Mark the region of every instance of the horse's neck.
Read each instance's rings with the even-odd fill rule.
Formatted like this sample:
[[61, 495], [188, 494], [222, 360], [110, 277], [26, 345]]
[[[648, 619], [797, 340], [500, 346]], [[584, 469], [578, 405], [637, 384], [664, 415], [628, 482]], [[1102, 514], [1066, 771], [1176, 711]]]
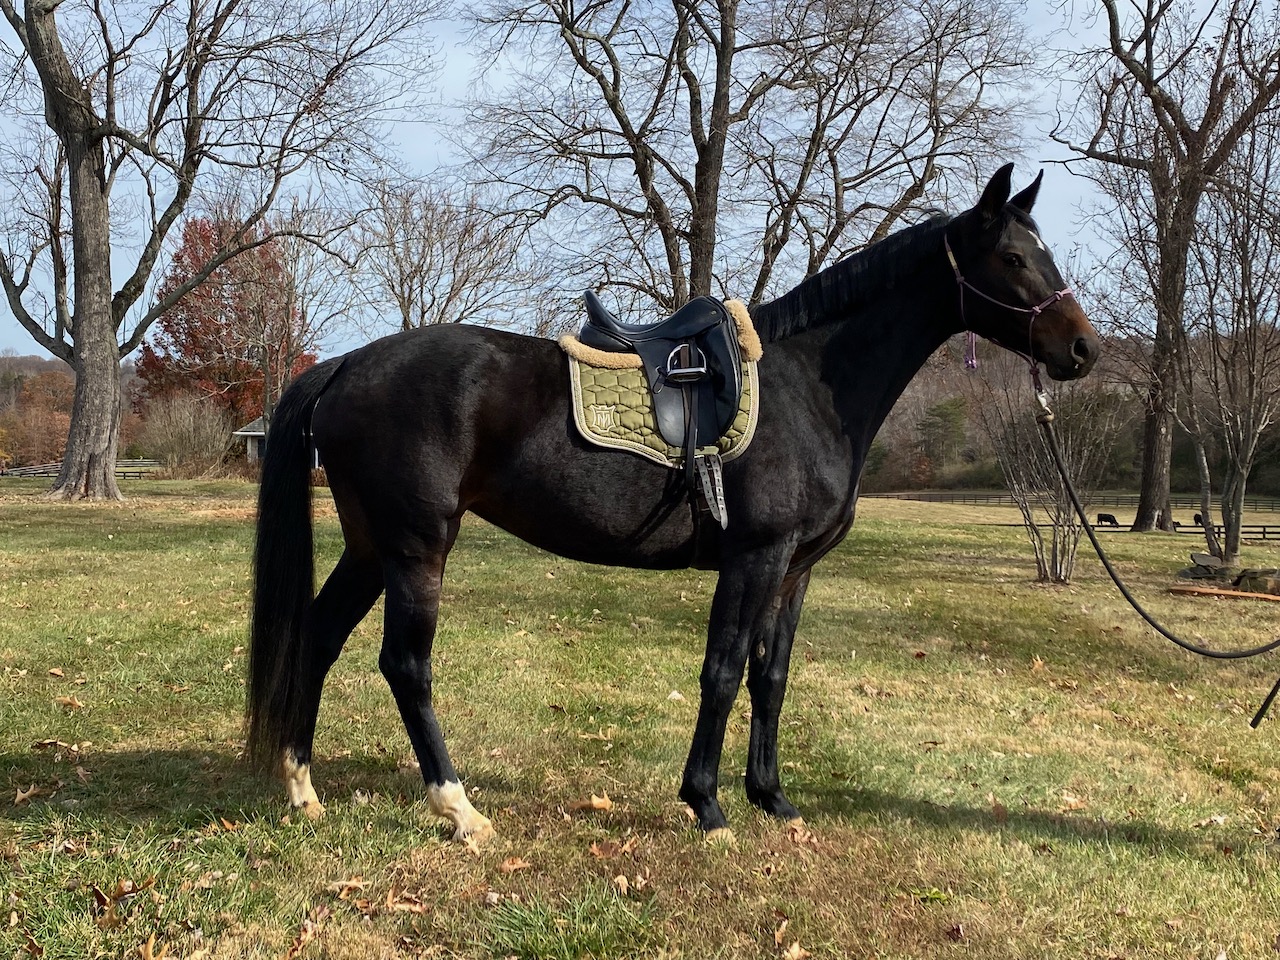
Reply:
[[898, 284], [896, 290], [835, 323], [821, 326], [787, 339], [809, 356], [807, 363], [831, 395], [844, 434], [852, 442], [859, 464], [879, 427], [917, 372], [948, 338], [961, 330], [956, 291], [946, 272], [927, 265], [909, 282]]

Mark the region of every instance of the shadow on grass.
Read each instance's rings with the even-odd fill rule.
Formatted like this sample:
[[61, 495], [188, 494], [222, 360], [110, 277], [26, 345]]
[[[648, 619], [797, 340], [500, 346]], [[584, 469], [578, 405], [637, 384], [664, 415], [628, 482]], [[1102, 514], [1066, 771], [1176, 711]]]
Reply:
[[[98, 752], [79, 761], [54, 762], [40, 752], [0, 753], [0, 768], [7, 770], [8, 790], [25, 791], [34, 783], [43, 793], [18, 806], [9, 800], [0, 806], [0, 824], [45, 823], [51, 814], [70, 816], [101, 830], [120, 825], [141, 826], [161, 834], [206, 826], [212, 820], [276, 820], [288, 812], [280, 784], [227, 753], [190, 750]], [[849, 789], [797, 784], [792, 796], [806, 816], [843, 822], [856, 829], [863, 820], [915, 822], [937, 830], [1016, 834], [1028, 842], [1112, 845], [1122, 843], [1141, 849], [1199, 856], [1204, 853], [1203, 835], [1139, 819], [1118, 823], [1033, 809], [1007, 810], [1004, 822], [997, 822], [990, 808], [936, 803], [862, 787]], [[379, 795], [406, 810], [423, 798], [418, 776], [399, 771], [387, 757], [319, 759], [316, 784], [326, 804], [342, 804], [358, 794]], [[536, 774], [512, 776], [480, 771], [466, 777], [467, 786], [480, 792], [479, 806], [493, 810], [521, 808], [520, 818], [558, 819], [554, 800], [543, 798]], [[617, 825], [640, 831], [668, 828], [670, 822], [645, 812], [643, 803], [613, 813]], [[86, 771], [87, 783], [76, 774], [77, 764]], [[518, 833], [523, 827], [509, 820], [508, 828]], [[393, 814], [386, 827], [397, 828]], [[388, 807], [378, 811], [386, 820]], [[448, 834], [442, 820], [441, 836]]]
[[881, 821], [888, 819], [925, 825], [931, 829], [1014, 835], [1027, 842], [1045, 845], [1083, 843], [1108, 847], [1123, 843], [1137, 850], [1170, 852], [1197, 857], [1205, 854], [1205, 835], [1188, 830], [1171, 828], [1141, 818], [1112, 823], [1100, 817], [1070, 816], [1045, 809], [1006, 810], [999, 821], [989, 806], [976, 807], [959, 804], [941, 804], [863, 787], [842, 789], [801, 786], [793, 792], [792, 799], [809, 818], [823, 817], [857, 823], [867, 817]]

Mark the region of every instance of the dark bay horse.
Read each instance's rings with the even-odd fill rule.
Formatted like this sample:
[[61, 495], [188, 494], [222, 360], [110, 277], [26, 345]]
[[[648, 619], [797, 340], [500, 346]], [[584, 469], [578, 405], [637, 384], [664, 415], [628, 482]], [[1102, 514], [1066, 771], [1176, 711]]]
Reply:
[[[716, 795], [725, 725], [745, 671], [752, 708], [745, 785], [749, 801], [781, 819], [800, 817], [780, 785], [777, 739], [794, 635], [813, 566], [851, 529], [861, 467], [876, 431], [913, 375], [946, 339], [966, 329], [1030, 358], [1059, 381], [1085, 376], [1099, 355], [1099, 339], [1069, 291], [1029, 216], [1041, 179], [1010, 199], [1011, 164], [994, 175], [974, 209], [914, 225], [828, 268], [752, 314], [766, 347], [759, 365], [760, 417], [752, 447], [723, 469], [729, 527], [696, 531], [685, 494], [671, 472], [640, 457], [587, 445], [572, 426], [565, 355], [554, 342], [487, 328], [442, 325], [389, 337], [308, 370], [285, 392], [275, 414], [260, 490], [247, 710], [249, 758], [283, 775], [291, 803], [315, 815], [322, 811], [309, 771], [322, 684], [350, 633], [385, 591], [384, 639], [379, 660], [418, 758], [432, 811], [451, 820], [459, 839], [491, 830], [458, 781], [432, 706], [431, 654], [446, 559], [467, 510], [538, 547], [577, 561], [651, 569], [696, 567], [720, 571], [711, 607], [696, 726], [679, 793], [708, 835], [728, 828]], [[309, 478], [312, 439], [325, 467], [346, 543], [344, 552], [314, 600]]]

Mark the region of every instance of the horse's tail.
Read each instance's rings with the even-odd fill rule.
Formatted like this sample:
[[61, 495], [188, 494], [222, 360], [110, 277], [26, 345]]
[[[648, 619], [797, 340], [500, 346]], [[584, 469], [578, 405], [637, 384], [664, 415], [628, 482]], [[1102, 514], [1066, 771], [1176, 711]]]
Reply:
[[281, 762], [281, 751], [296, 724], [302, 673], [309, 666], [303, 631], [304, 615], [315, 594], [310, 479], [312, 464], [310, 421], [316, 403], [340, 367], [341, 357], [316, 365], [298, 377], [281, 396], [271, 421], [269, 439], [261, 469], [253, 571], [252, 613], [246, 700], [247, 741], [246, 758], [257, 768], [274, 772]]

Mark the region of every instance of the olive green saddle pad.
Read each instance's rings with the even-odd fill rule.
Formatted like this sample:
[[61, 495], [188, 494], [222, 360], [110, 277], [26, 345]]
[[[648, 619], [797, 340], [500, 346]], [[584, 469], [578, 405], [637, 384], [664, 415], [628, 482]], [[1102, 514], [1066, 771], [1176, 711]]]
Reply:
[[[608, 448], [630, 451], [665, 466], [676, 467], [683, 465], [683, 450], [667, 443], [659, 432], [649, 387], [642, 369], [596, 367], [569, 355], [572, 402], [575, 422], [582, 437], [593, 444]], [[699, 453], [719, 453], [723, 461], [730, 461], [745, 452], [754, 435], [758, 413], [759, 386], [756, 361], [745, 361], [743, 366], [743, 391], [737, 414], [728, 430], [715, 446], [700, 448]]]

